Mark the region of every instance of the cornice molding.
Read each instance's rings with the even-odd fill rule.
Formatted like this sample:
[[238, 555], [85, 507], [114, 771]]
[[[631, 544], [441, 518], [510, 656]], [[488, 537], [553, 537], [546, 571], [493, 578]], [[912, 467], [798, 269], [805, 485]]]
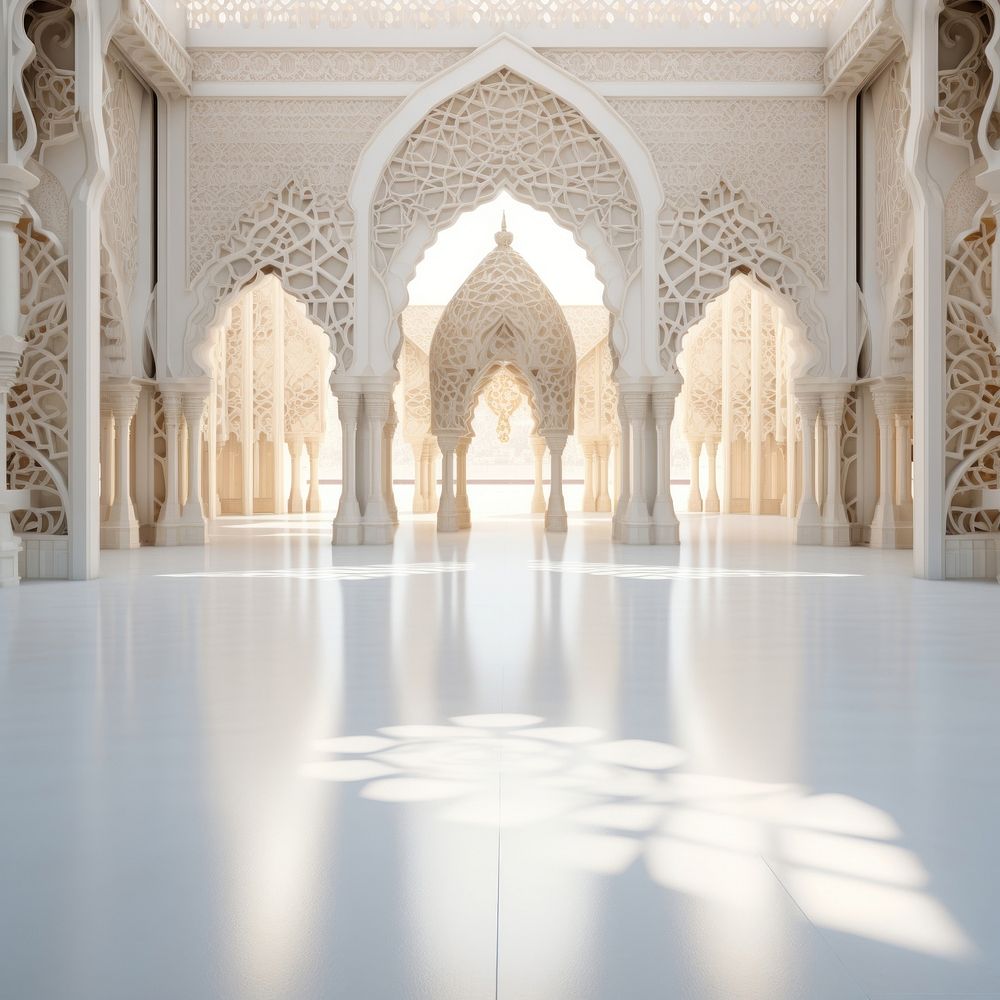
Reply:
[[869, 0], [844, 34], [830, 49], [822, 63], [826, 96], [845, 97], [857, 92], [861, 86], [874, 76], [900, 44], [904, 42], [902, 27], [895, 14], [894, 0]]
[[113, 32], [113, 40], [143, 78], [163, 97], [190, 97], [193, 68], [192, 60], [183, 46], [172, 34], [147, 0], [121, 0], [121, 11]]

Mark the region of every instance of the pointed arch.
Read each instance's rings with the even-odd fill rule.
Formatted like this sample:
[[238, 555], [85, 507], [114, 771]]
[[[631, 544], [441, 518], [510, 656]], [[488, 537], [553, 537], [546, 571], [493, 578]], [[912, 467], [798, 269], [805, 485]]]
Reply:
[[265, 272], [274, 274], [287, 292], [304, 305], [310, 319], [328, 335], [338, 370], [351, 366], [354, 349], [354, 314], [353, 217], [347, 205], [336, 204], [310, 187], [293, 180], [274, 190], [237, 219], [228, 238], [219, 247], [214, 261], [203, 270], [195, 285], [196, 305], [189, 319], [184, 343], [185, 374], [210, 374], [212, 369], [209, 354], [227, 308], [256, 276]]
[[727, 288], [734, 275], [745, 271], [780, 298], [809, 348], [808, 357], [798, 359], [801, 373], [828, 374], [830, 347], [825, 321], [815, 302], [817, 289], [772, 215], [757, 206], [745, 192], [724, 180], [702, 193], [696, 206], [671, 216], [665, 227], [659, 278], [661, 363], [669, 373], [678, 374], [677, 360], [685, 333], [704, 317], [707, 304]]
[[605, 303], [616, 316], [615, 349], [639, 375], [645, 358], [656, 360], [655, 344], [643, 353], [643, 315], [654, 315], [657, 216], [663, 193], [647, 149], [603, 98], [525, 45], [505, 34], [419, 88], [386, 123], [361, 156], [349, 196], [358, 221], [358, 324], [372, 336], [369, 355], [358, 361], [372, 370], [391, 364], [398, 340], [398, 318], [406, 303], [406, 289], [418, 261], [436, 234], [465, 212], [504, 190], [544, 211], [569, 229], [588, 254], [605, 288]]

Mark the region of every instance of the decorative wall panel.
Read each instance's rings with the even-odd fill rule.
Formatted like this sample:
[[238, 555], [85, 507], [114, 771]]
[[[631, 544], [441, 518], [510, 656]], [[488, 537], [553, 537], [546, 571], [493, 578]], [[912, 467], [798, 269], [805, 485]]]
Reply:
[[773, 98], [727, 99], [617, 98], [608, 102], [632, 127], [648, 149], [661, 178], [666, 200], [678, 208], [687, 208], [703, 190], [723, 178], [746, 193], [747, 197], [773, 215], [798, 259], [822, 285], [827, 275], [828, 189], [828, 131], [826, 100]]
[[309, 186], [333, 200], [345, 196], [360, 152], [380, 125], [399, 104], [397, 98], [241, 99], [196, 99], [189, 102], [188, 177], [188, 273], [192, 282], [214, 256], [218, 244], [226, 238], [235, 219], [293, 176], [302, 186]]

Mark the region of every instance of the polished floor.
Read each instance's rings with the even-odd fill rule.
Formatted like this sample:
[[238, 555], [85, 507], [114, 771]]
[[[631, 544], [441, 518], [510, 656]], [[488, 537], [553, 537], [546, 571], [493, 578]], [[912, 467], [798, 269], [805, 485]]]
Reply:
[[780, 519], [686, 517], [680, 550], [611, 546], [603, 517], [574, 515], [566, 538], [545, 537], [535, 518], [504, 514], [502, 502], [463, 535], [438, 538], [428, 520], [403, 519], [394, 549], [331, 549], [327, 517], [228, 519], [216, 523], [211, 547], [104, 554], [105, 578], [90, 584], [30, 583], [0, 596], [0, 998], [18, 1000], [846, 1000], [1000, 998], [1000, 587], [912, 580], [907, 553], [790, 548]]

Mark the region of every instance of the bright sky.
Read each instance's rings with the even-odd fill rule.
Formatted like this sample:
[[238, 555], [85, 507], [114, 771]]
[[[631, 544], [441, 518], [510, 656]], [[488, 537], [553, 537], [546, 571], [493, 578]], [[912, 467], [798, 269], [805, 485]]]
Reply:
[[494, 200], [462, 215], [454, 225], [440, 234], [438, 239], [428, 250], [409, 287], [409, 303], [415, 305], [443, 305], [448, 303], [464, 280], [484, 256], [495, 247], [494, 234], [499, 230], [502, 212], [506, 211], [508, 228], [514, 236], [513, 246], [535, 270], [561, 305], [603, 304], [603, 287], [597, 279], [592, 265], [569, 231], [557, 225], [547, 213], [520, 203], [504, 192]]

